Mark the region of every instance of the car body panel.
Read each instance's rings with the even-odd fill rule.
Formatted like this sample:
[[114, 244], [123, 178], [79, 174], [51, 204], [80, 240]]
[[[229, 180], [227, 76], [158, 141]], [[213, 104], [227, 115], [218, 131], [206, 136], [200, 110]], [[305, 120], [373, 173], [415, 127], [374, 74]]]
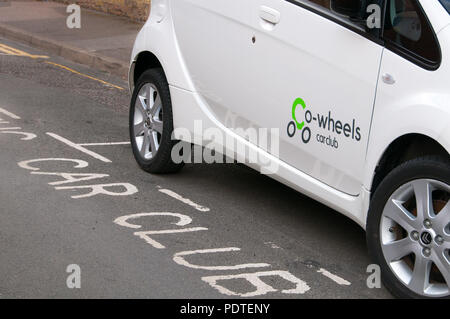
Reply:
[[[173, 15], [183, 15], [189, 12], [174, 12], [174, 4], [179, 9], [194, 2], [203, 5], [197, 13], [203, 15], [222, 10], [220, 20], [224, 23], [232, 21], [226, 40], [244, 50], [243, 60], [250, 65], [248, 70], [255, 71], [255, 62], [251, 58], [250, 50], [257, 48], [266, 59], [271, 57], [263, 52], [269, 49], [269, 41], [280, 49], [286, 48], [283, 58], [294, 58], [296, 52], [307, 56], [315, 51], [300, 51], [282, 35], [272, 34], [258, 18], [258, 10], [262, 2], [255, 0], [243, 1], [169, 0], [152, 0], [152, 13], [137, 38], [131, 58], [132, 64], [141, 52], [151, 52], [160, 60], [168, 80], [172, 99], [174, 127], [184, 129], [194, 136], [195, 143], [204, 145], [210, 142], [202, 135], [196, 136], [196, 121], [202, 121], [203, 128], [214, 127], [220, 130], [226, 137], [255, 151], [269, 164], [278, 167], [277, 173], [269, 176], [315, 199], [347, 216], [365, 228], [374, 172], [385, 151], [394, 140], [406, 134], [422, 134], [434, 139], [450, 153], [450, 93], [448, 89], [450, 69], [450, 17], [438, 1], [420, 0], [438, 36], [442, 53], [442, 63], [436, 71], [426, 70], [386, 49], [379, 49], [381, 58], [372, 65], [380, 65], [374, 110], [372, 115], [372, 105], [365, 106], [370, 116], [364, 119], [364, 124], [371, 125], [369, 139], [366, 147], [362, 149], [347, 148], [346, 155], [335, 159], [331, 154], [325, 154], [328, 158], [321, 161], [330, 167], [318, 166], [322, 171], [315, 175], [308, 169], [296, 164], [294, 159], [279, 158], [250, 142], [234, 130], [237, 124], [229, 122], [237, 112], [248, 127], [270, 125], [269, 121], [259, 117], [255, 120], [250, 114], [256, 110], [249, 96], [256, 91], [251, 86], [251, 72], [238, 79], [233, 76], [232, 63], [241, 63], [236, 56], [230, 57], [225, 55], [234, 52], [231, 48], [223, 47], [223, 55], [209, 57], [206, 61], [209, 69], [200, 71], [200, 77], [193, 70], [202, 65], [202, 60], [191, 60], [197, 50], [214, 35], [214, 26], [202, 31], [203, 36], [184, 38], [184, 33], [175, 29]], [[225, 94], [223, 89], [216, 93], [215, 88], [226, 85], [234, 80], [233, 89], [244, 86], [247, 95], [242, 99], [242, 105], [251, 105], [251, 111], [239, 109], [233, 97]], [[295, 97], [302, 97], [303, 92], [290, 91], [281, 103], [280, 113], [285, 112], [283, 105], [287, 104], [286, 122], [281, 124], [281, 118], [272, 115], [281, 132], [285, 131], [289, 115], [289, 106]], [[360, 167], [355, 163], [355, 174], [344, 161], [357, 153], [363, 157]], [[283, 8], [289, 6], [293, 12], [303, 12], [284, 0], [273, 0], [264, 4], [279, 4], [278, 10], [283, 13]], [[312, 91], [304, 100], [312, 100], [311, 105], [330, 104], [326, 98], [314, 96]], [[207, 73], [218, 74], [225, 71], [227, 76], [210, 83], [201, 79]], [[353, 77], [351, 63], [340, 66], [348, 85]], [[381, 81], [381, 76], [386, 73], [392, 74], [397, 82], [393, 86]], [[225, 98], [233, 106], [231, 113], [227, 108], [228, 118], [222, 114], [218, 105], [226, 105]], [[361, 46], [370, 47], [362, 41], [371, 41], [356, 34], [346, 33], [347, 37], [361, 42]], [[273, 63], [259, 73], [257, 77], [266, 77], [275, 70]], [[340, 69], [335, 65], [322, 68], [316, 76], [326, 76], [326, 72]], [[335, 172], [346, 175], [348, 182], [340, 184]], [[216, 66], [223, 56], [229, 69]], [[346, 119], [351, 116], [351, 110], [335, 116]], [[320, 19], [309, 12], [304, 14], [311, 21]], [[263, 171], [264, 167], [257, 164], [250, 164], [253, 168]], [[281, 14], [280, 29], [284, 18], [293, 13]], [[231, 153], [235, 150], [224, 144], [224, 149]], [[273, 104], [272, 97], [267, 97], [267, 103]], [[251, 43], [252, 36], [256, 36], [256, 44]], [[189, 16], [182, 16], [185, 21], [189, 24]], [[192, 47], [187, 46], [186, 41], [192, 41]], [[342, 58], [343, 50], [335, 55]], [[263, 84], [259, 89], [268, 90]], [[278, 83], [283, 76], [277, 75]], [[180, 139], [189, 140], [182, 136], [176, 136]], [[313, 153], [312, 157], [317, 159], [318, 155]], [[354, 176], [354, 182], [347, 178]], [[290, 27], [299, 25], [292, 22]], [[237, 14], [233, 16], [230, 8]], [[337, 100], [342, 104], [343, 98]], [[366, 85], [365, 93], [369, 92]]]
[[370, 141], [367, 154], [364, 184], [366, 188], [370, 190], [375, 169], [380, 159], [387, 148], [393, 141], [402, 136], [409, 134], [419, 134], [424, 135], [436, 141], [450, 153], [450, 93], [449, 89], [450, 59], [450, 27], [447, 27], [437, 35], [440, 43], [442, 55], [442, 63], [437, 71], [428, 71], [408, 61], [389, 50], [385, 50], [380, 74], [390, 73], [397, 81], [393, 86], [380, 81], [378, 89]]
[[[201, 95], [216, 118], [228, 128], [237, 132], [245, 132], [249, 129], [279, 128], [279, 158], [286, 163], [332, 187], [351, 195], [359, 195], [362, 179], [363, 169], [380, 62], [383, 47], [354, 32], [308, 10], [288, 2], [276, 0], [233, 2], [228, 1], [185, 0], [173, 2], [174, 23], [181, 50], [196, 91]], [[300, 131], [292, 137], [288, 136], [287, 127], [292, 118], [292, 105], [297, 98], [303, 99], [311, 113], [311, 122], [308, 126], [312, 135], [307, 143], [302, 141]], [[260, 18], [260, 10], [264, 7], [280, 13], [280, 24], [271, 25]], [[297, 107], [296, 114], [300, 122], [305, 118], [305, 111]], [[344, 126], [352, 131], [342, 132]], [[360, 154], [360, 156], [348, 156], [348, 154]]]
[[450, 24], [450, 16], [441, 4], [437, 1], [419, 0], [420, 3], [427, 15], [432, 26], [436, 33], [438, 33]]
[[150, 52], [157, 57], [163, 68], [170, 85], [193, 91], [194, 89], [187, 71], [185, 67], [185, 63], [179, 50], [178, 43], [173, 27], [170, 9], [170, 0], [152, 0], [152, 8], [159, 6], [164, 6], [167, 8], [164, 14], [165, 18], [159, 23], [156, 10], [151, 10], [150, 16], [137, 36], [132, 52], [131, 59], [131, 63], [137, 59], [140, 53], [145, 52]]

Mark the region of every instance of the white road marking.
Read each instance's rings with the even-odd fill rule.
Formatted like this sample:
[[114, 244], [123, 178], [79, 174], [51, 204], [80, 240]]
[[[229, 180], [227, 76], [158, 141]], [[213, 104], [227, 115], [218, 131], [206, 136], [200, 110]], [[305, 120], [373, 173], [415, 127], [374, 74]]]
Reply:
[[21, 118], [13, 113], [6, 110], [2, 108], [0, 108], [0, 113], [1, 113], [13, 119], [20, 120]]
[[348, 281], [336, 275], [331, 273], [325, 269], [321, 268], [317, 271], [317, 272], [332, 280], [338, 284], [340, 285], [344, 285], [348, 286], [352, 284]]
[[189, 199], [185, 198], [178, 194], [168, 189], [159, 189], [159, 191], [177, 200], [194, 208], [199, 211], [203, 212], [207, 212], [211, 210], [209, 208], [195, 203]]
[[182, 233], [190, 232], [203, 231], [208, 230], [208, 228], [202, 227], [196, 227], [192, 228], [174, 229], [167, 230], [151, 231], [135, 232], [134, 235], [139, 237], [143, 239], [149, 244], [158, 249], [165, 249], [166, 247], [157, 241], [149, 237], [149, 235], [167, 234]]
[[60, 185], [80, 182], [109, 177], [109, 175], [107, 174], [85, 173], [73, 173], [53, 172], [31, 172], [31, 174], [36, 175], [59, 176], [65, 179], [62, 181], [50, 182], [49, 185], [56, 186]]
[[163, 216], [167, 216], [176, 217], [180, 220], [177, 222], [172, 224], [176, 225], [181, 227], [189, 224], [193, 221], [192, 220], [189, 216], [181, 214], [168, 212], [151, 212], [147, 213], [143, 212], [145, 213], [140, 213], [123, 216], [119, 217], [114, 220], [114, 224], [115, 223], [121, 226], [134, 229], [139, 229], [143, 227], [140, 225], [132, 224], [127, 221], [130, 219], [137, 219], [142, 217]]
[[[150, 212], [148, 213], [141, 213], [128, 215], [119, 217], [114, 220], [114, 223], [125, 227], [134, 229], [138, 229], [142, 228], [142, 225], [132, 224], [127, 221], [130, 219], [135, 219], [144, 217], [163, 216], [177, 217], [179, 221], [173, 224], [180, 227], [188, 225], [192, 222], [192, 218], [186, 215], [176, 213], [164, 212]], [[190, 232], [208, 230], [208, 228], [200, 227], [196, 227], [192, 228], [178, 229], [167, 230], [151, 231], [135, 232], [134, 235], [139, 237], [144, 240], [155, 248], [160, 249], [165, 249], [166, 247], [160, 243], [153, 239], [148, 235], [163, 234], [181, 233]]]
[[231, 270], [236, 270], [248, 268], [260, 268], [269, 267], [272, 265], [265, 263], [254, 263], [242, 264], [231, 266], [200, 266], [192, 264], [186, 261], [183, 257], [186, 256], [198, 254], [205, 254], [214, 253], [229, 252], [240, 251], [240, 248], [232, 247], [228, 247], [230, 248], [209, 249], [179, 252], [174, 255], [173, 260], [178, 264], [189, 268], [207, 270], [213, 271], [218, 270], [224, 270], [222, 271]]
[[112, 161], [105, 157], [95, 152], [89, 150], [79, 144], [77, 144], [65, 138], [53, 133], [47, 132], [46, 134], [73, 148], [86, 154], [96, 159], [106, 163], [111, 163]]
[[[0, 128], [0, 131], [5, 130], [19, 130], [22, 128], [20, 127], [3, 127], [5, 128]], [[1, 121], [0, 124], [2, 124]]]
[[[295, 284], [296, 288], [283, 290], [280, 293], [289, 294], [303, 294], [310, 290], [309, 285], [305, 282], [286, 271], [280, 271], [271, 271], [252, 273], [233, 275], [214, 276], [202, 277], [202, 280], [206, 282], [223, 294], [231, 296], [252, 297], [264, 295], [270, 292], [276, 292], [279, 291], [261, 280], [260, 277], [269, 277], [278, 276]], [[256, 288], [253, 292], [243, 293], [234, 292], [218, 284], [217, 281], [230, 280], [235, 280], [237, 279], [243, 279], [247, 281]]]
[[[110, 184], [87, 185], [83, 186], [73, 186], [55, 187], [56, 190], [64, 190], [87, 189], [91, 189], [91, 192], [81, 195], [71, 196], [71, 198], [76, 199], [85, 198], [95, 196], [101, 194], [112, 196], [127, 196], [132, 195], [138, 192], [138, 189], [134, 185], [127, 183], [114, 183]], [[115, 187], [119, 186], [125, 188], [125, 191], [120, 193], [107, 191], [106, 188]]]
[[41, 159], [35, 159], [23, 161], [18, 163], [18, 166], [25, 169], [33, 171], [38, 171], [41, 169], [39, 168], [33, 167], [29, 165], [31, 163], [47, 161], [62, 161], [73, 162], [77, 164], [74, 168], [85, 168], [89, 166], [89, 163], [85, 161], [81, 160], [74, 159], [60, 158], [43, 158]]
[[10, 134], [21, 135], [25, 136], [21, 138], [21, 140], [26, 141], [32, 140], [33, 139], [37, 137], [36, 135], [32, 133], [22, 132], [17, 131], [5, 130], [6, 131], [1, 131], [0, 133], [5, 134]]
[[132, 143], [128, 142], [112, 142], [110, 143], [89, 143], [77, 144], [80, 146], [107, 146], [124, 145], [129, 145]]

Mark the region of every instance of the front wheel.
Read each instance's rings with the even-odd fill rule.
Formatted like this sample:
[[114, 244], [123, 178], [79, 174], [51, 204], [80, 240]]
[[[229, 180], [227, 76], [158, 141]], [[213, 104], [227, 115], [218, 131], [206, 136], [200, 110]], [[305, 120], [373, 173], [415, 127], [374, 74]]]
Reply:
[[172, 140], [173, 124], [172, 108], [169, 87], [166, 78], [162, 69], [150, 69], [143, 73], [138, 80], [132, 96], [130, 108], [129, 123], [129, 127], [131, 143], [134, 156], [137, 162], [142, 169], [151, 173], [169, 173], [177, 171], [182, 168], [183, 164], [177, 164], [172, 159], [171, 154], [176, 141]]
[[384, 284], [395, 296], [402, 298], [450, 298], [450, 169], [449, 159], [426, 157], [409, 161], [396, 168], [384, 179], [375, 192], [372, 199], [368, 217], [367, 232], [367, 237], [369, 252], [372, 258], [380, 267]]

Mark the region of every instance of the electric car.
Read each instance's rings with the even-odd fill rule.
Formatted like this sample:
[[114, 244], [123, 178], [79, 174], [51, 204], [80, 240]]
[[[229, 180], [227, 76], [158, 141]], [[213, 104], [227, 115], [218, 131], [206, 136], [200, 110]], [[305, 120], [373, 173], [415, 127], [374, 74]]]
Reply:
[[[383, 283], [395, 296], [413, 298], [450, 298], [450, 0], [152, 0], [150, 16], [137, 37], [132, 54], [129, 81], [132, 94], [129, 123], [133, 153], [140, 167], [151, 173], [166, 173], [178, 171], [184, 165], [176, 155], [179, 141], [205, 146], [213, 143], [222, 147], [223, 152], [262, 172], [269, 164], [271, 177], [328, 206], [350, 218], [366, 230], [369, 253], [374, 262], [380, 266]], [[269, 128], [270, 146], [245, 134], [250, 130], [259, 132]], [[249, 151], [238, 153], [236, 145], [244, 146]], [[249, 161], [249, 153], [257, 154], [258, 161]], [[221, 134], [204, 134], [210, 128]]]

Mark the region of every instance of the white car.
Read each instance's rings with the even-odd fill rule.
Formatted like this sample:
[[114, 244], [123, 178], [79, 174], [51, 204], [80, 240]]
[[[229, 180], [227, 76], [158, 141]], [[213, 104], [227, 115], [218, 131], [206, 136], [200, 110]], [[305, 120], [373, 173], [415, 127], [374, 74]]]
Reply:
[[[152, 173], [175, 172], [184, 164], [174, 157], [177, 139], [205, 146], [212, 144], [223, 147], [223, 153], [236, 157], [253, 168], [263, 170], [268, 165], [273, 168], [271, 177], [325, 204], [355, 221], [366, 230], [370, 256], [381, 267], [383, 283], [395, 296], [418, 298], [450, 298], [450, 0], [152, 0], [150, 17], [138, 35], [133, 49], [129, 81], [133, 93], [130, 112], [130, 135], [135, 158], [143, 169]], [[278, 146], [272, 149], [245, 135], [252, 128], [259, 132], [270, 128], [270, 140]], [[250, 162], [248, 152], [239, 153], [234, 145], [244, 146], [259, 158]], [[210, 128], [221, 134], [204, 134]], [[177, 134], [178, 129], [191, 134]]]

